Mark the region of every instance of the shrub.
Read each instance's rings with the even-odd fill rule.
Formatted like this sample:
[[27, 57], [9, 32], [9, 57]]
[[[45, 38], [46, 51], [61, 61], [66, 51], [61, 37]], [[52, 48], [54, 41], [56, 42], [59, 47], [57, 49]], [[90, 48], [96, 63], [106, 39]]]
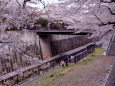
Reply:
[[8, 60], [6, 59], [4, 59], [4, 62], [8, 62]]
[[43, 18], [38, 18], [40, 19], [35, 21], [37, 22], [34, 24], [38, 24], [39, 26], [39, 24], [44, 27], [47, 27], [48, 25], [48, 20]]
[[8, 52], [6, 55], [7, 56], [11, 56]]
[[36, 53], [37, 57], [39, 54], [39, 52], [37, 50]]
[[18, 31], [22, 30], [15, 27], [13, 27], [9, 29], [7, 27], [5, 31]]

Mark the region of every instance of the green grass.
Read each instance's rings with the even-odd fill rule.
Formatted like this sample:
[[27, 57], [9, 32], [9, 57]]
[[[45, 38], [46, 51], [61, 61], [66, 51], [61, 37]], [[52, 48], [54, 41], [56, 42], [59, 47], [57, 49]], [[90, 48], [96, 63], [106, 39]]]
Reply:
[[108, 69], [105, 69], [106, 74], [107, 73], [111, 72], [110, 71], [109, 67]]
[[[67, 74], [71, 72], [73, 72], [76, 67], [79, 68], [77, 67], [82, 68], [86, 66], [90, 64], [88, 63], [90, 63], [96, 60], [97, 59], [99, 59], [102, 55], [105, 50], [101, 48], [96, 48], [95, 53], [92, 54], [87, 57], [83, 60], [79, 62], [76, 64], [69, 64], [69, 66], [68, 67], [64, 67], [64, 68], [61, 66], [57, 67], [43, 75], [41, 75], [35, 79], [28, 83], [24, 85], [21, 86], [48, 86], [52, 84], [55, 84], [57, 80], [61, 79], [63, 77]], [[78, 75], [78, 78], [82, 78], [82, 75]], [[107, 71], [108, 73], [108, 70], [104, 70]], [[69, 81], [68, 82], [69, 84]]]
[[88, 57], [81, 61], [80, 62], [81, 65], [88, 65], [89, 61], [90, 62], [96, 61], [94, 60], [98, 58], [101, 56], [102, 56], [102, 55], [105, 50], [101, 48], [96, 47], [98, 48], [95, 49], [95, 53], [92, 54], [88, 56]]

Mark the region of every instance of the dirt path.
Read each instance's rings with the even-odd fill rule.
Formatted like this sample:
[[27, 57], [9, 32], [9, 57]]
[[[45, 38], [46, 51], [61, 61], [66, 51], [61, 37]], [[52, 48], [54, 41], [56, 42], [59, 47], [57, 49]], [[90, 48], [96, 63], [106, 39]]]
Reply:
[[79, 67], [75, 68], [74, 67], [74, 71], [65, 75], [64, 77], [57, 81], [55, 85], [51, 85], [54, 86], [102, 86], [105, 81], [105, 77], [106, 75], [109, 71], [110, 66], [113, 59], [113, 57], [109, 57], [109, 59], [106, 55], [106, 57], [100, 58], [97, 60], [88, 64], [87, 66], [82, 66], [78, 68]]
[[109, 73], [110, 67], [112, 63], [115, 58], [115, 57], [104, 56], [101, 54], [105, 51], [103, 49], [97, 48], [95, 53], [91, 55], [83, 60], [76, 64], [70, 64], [69, 67], [61, 68], [63, 67], [58, 67], [51, 71], [37, 78], [31, 82], [24, 85], [22, 86], [101, 86], [105, 83], [106, 79], [106, 75]]

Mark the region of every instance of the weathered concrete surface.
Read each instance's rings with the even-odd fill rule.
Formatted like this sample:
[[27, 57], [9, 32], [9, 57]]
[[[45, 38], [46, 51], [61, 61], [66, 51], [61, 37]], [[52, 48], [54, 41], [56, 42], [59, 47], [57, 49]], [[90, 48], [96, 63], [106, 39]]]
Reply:
[[79, 36], [77, 35], [52, 35], [51, 40], [52, 41], [56, 41], [60, 40], [67, 39]]
[[65, 36], [65, 34], [69, 35], [74, 33], [76, 31], [74, 30], [37, 30], [35, 31], [39, 34], [64, 34]]
[[[63, 41], [65, 38], [65, 40], [69, 40], [69, 38], [73, 38], [78, 36], [74, 35], [50, 35], [46, 34], [45, 36], [45, 34], [41, 35], [38, 34], [39, 36], [38, 40], [39, 38], [39, 45], [41, 49], [40, 50], [43, 58], [52, 57], [53, 56], [53, 52], [56, 51], [58, 51], [56, 46], [61, 47], [59, 48], [62, 49], [61, 44], [62, 46], [65, 42], [67, 45], [66, 41]], [[60, 41], [61, 40], [64, 42], [60, 43], [60, 45], [53, 46], [54, 45], [51, 45], [52, 40], [53, 42]], [[68, 46], [73, 44], [69, 44], [69, 45], [65, 47], [69, 49]], [[52, 47], [54, 48], [52, 53]], [[64, 45], [63, 48], [64, 49], [65, 49]], [[59, 50], [60, 52], [62, 51], [60, 50]], [[66, 52], [66, 51], [65, 50], [65, 52]], [[57, 55], [57, 54], [56, 53], [56, 55]]]
[[39, 44], [41, 48], [41, 52], [43, 57], [45, 58], [48, 57], [52, 57], [51, 49], [50, 42], [50, 36], [46, 35], [40, 35], [39, 38], [40, 39]]
[[105, 86], [115, 86], [115, 61], [114, 61], [110, 74]]
[[[0, 32], [0, 41], [5, 41], [3, 42], [11, 41], [15, 41], [12, 39], [10, 39], [14, 37], [15, 40], [17, 35], [18, 36], [19, 36], [20, 39], [18, 39], [25, 43], [25, 45], [30, 46], [31, 45], [35, 45], [35, 43], [36, 41], [36, 44], [40, 44], [37, 42], [39, 42], [38, 39], [38, 35], [36, 35], [36, 32], [27, 30], [24, 30], [20, 31], [10, 31]], [[37, 45], [37, 46], [38, 46], [39, 45]]]

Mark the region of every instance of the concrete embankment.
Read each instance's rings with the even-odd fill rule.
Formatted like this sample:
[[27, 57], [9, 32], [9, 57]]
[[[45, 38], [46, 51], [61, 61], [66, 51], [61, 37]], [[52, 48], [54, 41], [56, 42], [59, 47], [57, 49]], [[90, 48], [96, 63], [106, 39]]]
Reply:
[[105, 86], [115, 86], [115, 60], [114, 62], [111, 69], [108, 79]]

